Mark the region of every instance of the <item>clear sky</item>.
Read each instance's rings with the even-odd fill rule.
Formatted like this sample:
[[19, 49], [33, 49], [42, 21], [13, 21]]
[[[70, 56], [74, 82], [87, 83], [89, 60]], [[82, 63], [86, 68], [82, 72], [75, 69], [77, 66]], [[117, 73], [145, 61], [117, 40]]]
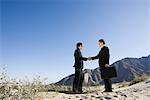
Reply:
[[[44, 77], [48, 77], [48, 81], [55, 82], [68, 75], [74, 73], [74, 68], [72, 67], [74, 63], [74, 59], [73, 55], [75, 48], [76, 43], [80, 41], [84, 43], [84, 49], [82, 50], [83, 56], [87, 57], [90, 56], [95, 56], [100, 50], [97, 42], [100, 38], [104, 38], [106, 40], [106, 44], [110, 49], [111, 58], [110, 59], [111, 64], [116, 61], [126, 57], [135, 57], [148, 56], [150, 53], [150, 4], [149, 0], [0, 0], [0, 62], [0, 66], [7, 65], [8, 72], [11, 77], [20, 77], [27, 76], [32, 77], [32, 75], [39, 74]], [[85, 63], [84, 68], [92, 69], [98, 67], [97, 61], [89, 61]]]

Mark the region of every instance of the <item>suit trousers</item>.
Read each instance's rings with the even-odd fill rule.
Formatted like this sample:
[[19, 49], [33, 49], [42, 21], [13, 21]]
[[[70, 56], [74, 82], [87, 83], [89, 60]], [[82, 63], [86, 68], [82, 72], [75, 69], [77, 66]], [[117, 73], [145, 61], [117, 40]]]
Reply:
[[84, 77], [83, 73], [82, 68], [75, 68], [75, 77], [73, 83], [73, 91], [76, 92], [82, 92], [82, 85], [84, 78]]

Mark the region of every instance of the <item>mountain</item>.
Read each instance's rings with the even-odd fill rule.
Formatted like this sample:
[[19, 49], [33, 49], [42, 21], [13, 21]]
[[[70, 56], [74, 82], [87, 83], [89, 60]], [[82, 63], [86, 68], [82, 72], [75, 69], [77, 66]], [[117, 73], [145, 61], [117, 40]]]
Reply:
[[[136, 58], [125, 58], [116, 62], [111, 65], [110, 66], [110, 67], [114, 67], [116, 68], [118, 77], [113, 79], [112, 80], [113, 83], [116, 83], [124, 81], [130, 81], [134, 79], [136, 77], [134, 76], [146, 75], [150, 76], [150, 55], [146, 57]], [[91, 85], [102, 84], [103, 84], [103, 80], [102, 82], [100, 70], [99, 68], [94, 68], [96, 69], [86, 69], [83, 71], [84, 75], [84, 83]], [[74, 74], [70, 75], [57, 82], [56, 84], [65, 85], [72, 85], [74, 78]]]

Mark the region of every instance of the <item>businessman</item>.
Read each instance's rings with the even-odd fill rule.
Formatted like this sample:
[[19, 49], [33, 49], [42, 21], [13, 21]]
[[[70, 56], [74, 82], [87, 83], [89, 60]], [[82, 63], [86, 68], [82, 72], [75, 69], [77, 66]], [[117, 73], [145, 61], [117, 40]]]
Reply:
[[[109, 56], [110, 58], [109, 52], [109, 48], [105, 46], [105, 42], [104, 39], [100, 39], [98, 42], [99, 45], [101, 49], [98, 54], [99, 55], [97, 55], [93, 57], [89, 57], [88, 60], [92, 60], [99, 59], [99, 65], [101, 69], [105, 70], [105, 68], [109, 66]], [[112, 88], [111, 81], [110, 79], [104, 79], [105, 89], [104, 93], [105, 92], [112, 92]]]
[[75, 77], [73, 83], [73, 92], [80, 93], [84, 92], [82, 90], [82, 85], [84, 78], [83, 73], [82, 69], [83, 71], [83, 65], [84, 67], [83, 62], [84, 61], [88, 60], [86, 59], [88, 58], [83, 57], [81, 51], [83, 47], [83, 44], [80, 42], [76, 44], [76, 49], [74, 53], [75, 63], [73, 67], [75, 68]]

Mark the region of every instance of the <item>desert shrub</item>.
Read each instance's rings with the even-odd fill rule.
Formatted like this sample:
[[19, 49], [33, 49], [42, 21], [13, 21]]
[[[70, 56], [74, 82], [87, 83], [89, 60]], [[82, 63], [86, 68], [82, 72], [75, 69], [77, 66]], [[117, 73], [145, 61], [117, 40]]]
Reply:
[[145, 74], [144, 74], [140, 76], [135, 76], [135, 78], [130, 82], [129, 86], [133, 85], [137, 83], [142, 82], [148, 79], [150, 77]]
[[124, 80], [123, 82], [119, 83], [118, 89], [119, 88], [125, 87], [129, 86], [129, 82], [128, 82]]
[[46, 90], [44, 91], [49, 91], [62, 92], [67, 92], [72, 91], [72, 86], [61, 85], [55, 84], [50, 84], [46, 86]]
[[33, 100], [34, 96], [36, 96], [39, 91], [43, 90], [44, 83], [45, 79], [41, 79], [40, 75], [39, 77], [38, 75], [33, 78], [31, 82], [26, 76], [25, 78], [21, 80], [22, 79], [15, 79], [17, 78], [12, 79], [8, 76], [6, 68], [4, 68], [3, 67], [2, 72], [0, 75], [0, 100]]

